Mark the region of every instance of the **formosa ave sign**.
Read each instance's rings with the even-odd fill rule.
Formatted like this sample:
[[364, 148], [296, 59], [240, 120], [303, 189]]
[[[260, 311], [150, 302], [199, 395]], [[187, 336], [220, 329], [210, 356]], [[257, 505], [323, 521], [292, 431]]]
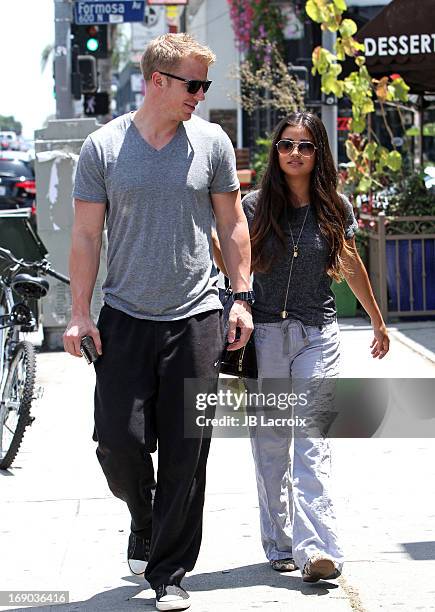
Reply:
[[359, 41], [364, 43], [367, 69], [372, 76], [376, 78], [397, 73], [403, 77], [413, 93], [421, 94], [435, 92], [435, 0], [392, 0], [376, 17], [359, 30], [356, 37]]
[[408, 35], [404, 34], [400, 36], [379, 36], [378, 38], [364, 37], [365, 53], [367, 57], [376, 55], [381, 56], [414, 55], [435, 53], [435, 33], [429, 34], [414, 34]]

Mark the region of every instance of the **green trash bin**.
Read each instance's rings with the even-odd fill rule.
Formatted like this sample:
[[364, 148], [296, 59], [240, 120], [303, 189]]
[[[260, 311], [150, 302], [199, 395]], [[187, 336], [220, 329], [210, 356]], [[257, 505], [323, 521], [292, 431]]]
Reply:
[[334, 280], [332, 283], [331, 287], [335, 297], [337, 312], [337, 317], [355, 317], [357, 309], [357, 300], [350, 288], [345, 280], [338, 283]]

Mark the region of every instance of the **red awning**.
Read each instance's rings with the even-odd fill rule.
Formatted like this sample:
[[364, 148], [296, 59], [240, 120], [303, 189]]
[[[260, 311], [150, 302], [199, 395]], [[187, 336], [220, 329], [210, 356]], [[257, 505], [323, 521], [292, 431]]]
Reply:
[[393, 0], [371, 21], [358, 31], [356, 37], [360, 42], [364, 42], [366, 49], [366, 61], [369, 72], [375, 78], [396, 73], [402, 76], [411, 89], [411, 93], [435, 93], [435, 0]]

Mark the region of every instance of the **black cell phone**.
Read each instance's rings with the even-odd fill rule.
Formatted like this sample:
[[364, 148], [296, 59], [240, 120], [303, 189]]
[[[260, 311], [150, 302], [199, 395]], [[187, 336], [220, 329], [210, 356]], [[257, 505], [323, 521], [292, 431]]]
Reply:
[[88, 364], [94, 363], [98, 359], [99, 355], [96, 348], [94, 341], [92, 337], [88, 335], [81, 339], [80, 347], [80, 351], [83, 356]]

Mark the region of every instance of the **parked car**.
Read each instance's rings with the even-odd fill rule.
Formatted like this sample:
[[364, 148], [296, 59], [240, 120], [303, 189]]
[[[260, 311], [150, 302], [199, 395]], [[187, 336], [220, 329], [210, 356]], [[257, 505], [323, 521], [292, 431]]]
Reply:
[[0, 152], [0, 211], [26, 208], [30, 209], [31, 217], [31, 221], [35, 223], [36, 208], [35, 204], [36, 194], [36, 188], [33, 161], [19, 155], [4, 152]]
[[17, 134], [13, 131], [0, 131], [0, 150], [19, 150], [19, 143], [17, 138]]

